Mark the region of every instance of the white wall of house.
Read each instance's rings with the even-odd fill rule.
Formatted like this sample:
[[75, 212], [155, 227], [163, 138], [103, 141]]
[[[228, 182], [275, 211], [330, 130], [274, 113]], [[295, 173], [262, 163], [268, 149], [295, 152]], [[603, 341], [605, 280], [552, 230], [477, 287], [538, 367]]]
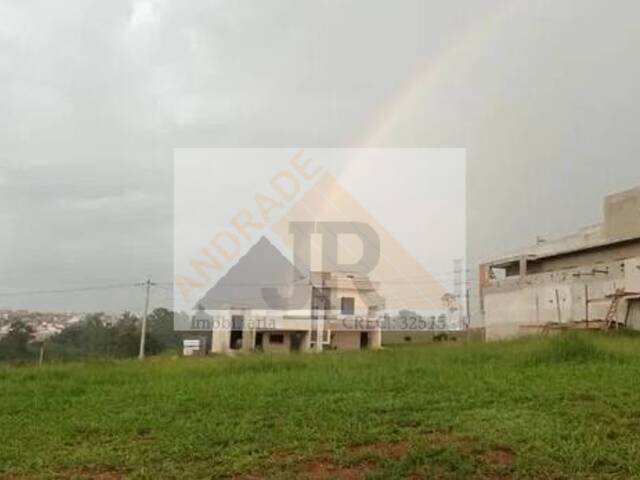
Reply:
[[356, 350], [360, 349], [361, 332], [345, 331], [341, 331], [332, 333], [331, 344], [332, 347], [338, 350]]
[[[263, 340], [262, 344], [264, 352], [275, 353], [283, 353], [291, 351], [291, 332], [263, 332]], [[276, 338], [280, 339], [281, 338], [283, 342], [276, 342], [275, 340]]]
[[[307, 351], [311, 349], [311, 331], [317, 323], [312, 320], [311, 299], [312, 285], [309, 285], [310, 294], [306, 305], [301, 308], [284, 311], [274, 311], [243, 309], [219, 310], [215, 312], [218, 328], [214, 328], [212, 335], [212, 353], [227, 353], [232, 350], [230, 345], [231, 335], [229, 328], [234, 315], [242, 315], [244, 319], [242, 350], [254, 350], [257, 331], [262, 331], [263, 350], [270, 352], [291, 351], [291, 332], [304, 332], [305, 336], [300, 347], [300, 351]], [[356, 318], [364, 321], [371, 319], [366, 294], [361, 294], [353, 280], [342, 276], [338, 278], [331, 277], [324, 286], [332, 289], [332, 306], [323, 328], [336, 333], [336, 345], [340, 350], [360, 348], [360, 334], [363, 330], [368, 332], [368, 348], [381, 348], [381, 328], [370, 322], [361, 325], [355, 322]], [[341, 309], [343, 298], [352, 298], [354, 303], [354, 314], [344, 314]], [[269, 341], [270, 332], [284, 335], [283, 343], [273, 343]], [[260, 322], [268, 326], [264, 328], [260, 327]]]

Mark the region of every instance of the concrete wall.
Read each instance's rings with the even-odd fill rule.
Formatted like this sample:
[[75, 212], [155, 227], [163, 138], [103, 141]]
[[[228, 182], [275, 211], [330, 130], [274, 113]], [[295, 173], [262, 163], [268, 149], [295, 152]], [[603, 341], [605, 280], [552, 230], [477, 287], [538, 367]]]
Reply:
[[605, 230], [606, 237], [611, 239], [622, 238], [627, 238], [635, 236], [640, 236], [640, 187], [606, 197], [604, 202]]
[[358, 291], [353, 289], [353, 287], [349, 288], [341, 287], [343, 288], [337, 288], [334, 290], [335, 300], [336, 304], [331, 306], [333, 310], [340, 310], [341, 306], [341, 299], [346, 297], [347, 298], [354, 298], [354, 315], [366, 317], [368, 313], [368, 305]]
[[212, 331], [212, 338], [211, 353], [224, 353], [230, 350], [230, 335], [231, 333], [228, 327], [231, 323], [232, 314], [236, 314], [230, 310], [224, 311], [221, 310], [216, 312], [216, 321]]
[[[361, 281], [343, 277], [337, 278], [326, 278], [323, 284], [325, 288], [331, 289], [331, 310], [325, 324], [325, 328], [331, 331], [332, 336], [331, 347], [340, 350], [360, 350], [360, 336], [362, 331], [368, 331], [368, 348], [381, 348], [381, 332], [379, 328], [375, 328], [375, 313], [370, 313], [370, 306], [367, 300], [367, 295], [372, 290], [366, 290], [361, 294], [358, 288], [364, 288]], [[354, 313], [350, 315], [342, 315], [341, 310], [341, 300], [346, 297], [354, 299]]]
[[610, 245], [602, 246], [583, 251], [575, 252], [543, 258], [539, 260], [532, 260], [527, 263], [527, 273], [540, 273], [579, 268], [580, 267], [598, 267], [603, 264], [614, 264], [611, 268], [618, 269], [622, 269], [624, 264], [624, 259], [640, 256], [640, 240], [632, 240]]
[[465, 342], [477, 342], [484, 341], [485, 337], [485, 333], [484, 328], [471, 328], [466, 330], [442, 331], [386, 331], [382, 333], [382, 345], [386, 346], [401, 345], [421, 345], [434, 343], [434, 337], [439, 337], [446, 341]]
[[[640, 263], [640, 257], [626, 260], [594, 265], [598, 272], [594, 273], [592, 268], [577, 268], [551, 273], [531, 274], [524, 277], [507, 279], [483, 286], [482, 293], [486, 339], [491, 340], [507, 338], [530, 333], [538, 333], [540, 329], [531, 327], [542, 325], [548, 322], [564, 322], [586, 320], [604, 319], [611, 303], [606, 296], [614, 293], [617, 288], [628, 288], [640, 284], [640, 276], [637, 267]], [[621, 302], [618, 312], [618, 322], [624, 322], [627, 312], [627, 302]], [[632, 283], [627, 285], [627, 279]]]
[[224, 353], [230, 350], [230, 330], [214, 330], [212, 333], [212, 344], [211, 353]]
[[339, 331], [337, 332], [332, 332], [331, 346], [339, 350], [360, 350], [360, 336], [361, 332], [357, 331]]
[[[215, 312], [224, 326], [213, 331], [211, 351], [217, 353], [227, 353], [231, 350], [229, 325], [233, 315], [243, 315], [244, 321], [242, 351], [254, 350], [256, 339], [256, 331], [263, 331], [263, 351], [268, 352], [282, 352], [291, 350], [291, 331], [297, 331], [306, 333], [300, 345], [300, 351], [309, 351], [311, 346], [310, 341], [310, 333], [313, 323], [311, 317], [311, 294], [305, 305], [298, 309], [279, 312], [236, 308]], [[368, 330], [370, 348], [379, 348], [381, 344], [381, 331], [365, 321], [365, 326], [351, 326], [358, 319], [366, 320], [370, 313], [366, 295], [370, 290], [361, 295], [357, 288], [359, 280], [346, 277], [335, 277], [325, 274], [326, 279], [321, 284], [326, 288], [331, 288], [331, 310], [328, 314], [326, 328], [334, 333], [335, 339], [334, 347], [341, 350], [360, 349], [360, 331]], [[354, 298], [354, 315], [341, 315], [340, 310], [342, 297]], [[268, 339], [271, 332], [283, 333], [284, 337], [284, 344], [271, 344]], [[307, 285], [311, 293], [312, 285]]]
[[382, 332], [380, 328], [368, 332], [370, 333], [369, 334], [369, 343], [368, 348], [373, 349], [377, 349], [381, 348], [382, 344]]
[[[264, 332], [263, 337], [263, 343], [262, 343], [264, 352], [275, 353], [280, 353], [289, 352], [291, 349], [291, 338], [289, 332]], [[282, 344], [271, 343], [270, 338], [271, 335], [282, 335], [284, 340]]]
[[628, 304], [629, 308], [629, 314], [627, 318], [628, 322], [628, 327], [636, 330], [640, 330], [640, 298], [630, 299]]
[[636, 258], [630, 259], [625, 262], [625, 282], [627, 291], [634, 292], [640, 292], [640, 258]]
[[386, 331], [382, 333], [382, 344], [385, 346], [397, 345], [424, 344], [433, 343], [433, 337], [436, 333], [432, 331]]

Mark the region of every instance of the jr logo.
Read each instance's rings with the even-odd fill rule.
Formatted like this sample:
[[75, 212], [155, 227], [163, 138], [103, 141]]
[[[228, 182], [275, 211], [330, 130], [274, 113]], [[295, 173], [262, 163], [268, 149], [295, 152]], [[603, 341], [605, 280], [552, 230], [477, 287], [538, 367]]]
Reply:
[[[311, 254], [311, 234], [318, 234], [322, 237], [321, 248], [322, 270], [330, 272], [344, 272], [358, 274], [366, 279], [368, 274], [374, 270], [380, 258], [380, 238], [374, 229], [366, 223], [358, 222], [290, 222], [289, 231], [293, 236], [294, 264], [297, 273], [303, 278], [310, 276]], [[290, 297], [284, 298], [276, 288], [262, 288], [262, 294], [265, 301], [271, 308], [278, 309], [285, 301], [290, 308], [303, 308], [309, 300], [310, 290], [302, 286], [294, 286]], [[339, 262], [338, 255], [339, 235], [355, 235], [361, 243], [362, 249], [362, 255], [357, 262], [344, 264]]]

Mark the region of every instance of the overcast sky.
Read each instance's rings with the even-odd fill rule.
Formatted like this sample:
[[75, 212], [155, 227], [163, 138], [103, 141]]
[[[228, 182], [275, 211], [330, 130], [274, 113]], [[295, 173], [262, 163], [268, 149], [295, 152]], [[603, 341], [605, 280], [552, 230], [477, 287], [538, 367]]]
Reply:
[[[0, 293], [141, 281], [147, 274], [160, 281], [172, 280], [172, 152], [174, 147], [265, 146], [365, 146], [460, 147], [467, 148], [469, 259], [472, 270], [477, 261], [531, 243], [536, 235], [560, 234], [600, 220], [602, 195], [640, 184], [637, 143], [640, 108], [640, 3], [635, 0], [442, 1], [194, 0], [187, 2], [155, 0], [64, 1], [1, 0], [0, 13]], [[139, 310], [143, 304], [140, 291], [127, 289], [96, 293], [0, 297], [0, 308], [48, 308], [62, 310]], [[168, 303], [170, 292], [157, 290], [155, 304]]]

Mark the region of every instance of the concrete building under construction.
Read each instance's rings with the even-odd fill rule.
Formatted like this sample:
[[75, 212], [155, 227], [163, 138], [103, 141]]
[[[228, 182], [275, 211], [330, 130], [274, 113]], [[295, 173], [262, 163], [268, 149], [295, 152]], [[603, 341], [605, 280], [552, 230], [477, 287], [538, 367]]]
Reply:
[[178, 330], [186, 332], [187, 341], [197, 341], [213, 353], [224, 353], [259, 350], [269, 352], [341, 350], [373, 349], [381, 347], [381, 314], [385, 307], [385, 300], [378, 292], [380, 286], [365, 275], [352, 272], [322, 272], [312, 271], [302, 275], [287, 258], [266, 238], [262, 237], [197, 303], [194, 314]]
[[536, 245], [515, 254], [481, 265], [479, 278], [481, 307], [488, 340], [505, 338], [547, 330], [551, 328], [615, 328], [623, 326], [633, 329], [640, 329], [640, 187], [631, 190], [611, 195], [604, 199], [604, 219], [602, 223], [557, 240], [549, 241], [538, 241]]
[[212, 353], [223, 353], [235, 350], [277, 352], [339, 350], [377, 349], [381, 347], [381, 328], [378, 313], [384, 306], [384, 299], [377, 294], [376, 287], [365, 277], [349, 273], [329, 272], [311, 272], [310, 276], [295, 283], [301, 293], [307, 291], [305, 304], [297, 308], [285, 308], [270, 310], [234, 306], [226, 310], [217, 310], [218, 317], [229, 319], [231, 328], [225, 327], [223, 322], [212, 330]]

